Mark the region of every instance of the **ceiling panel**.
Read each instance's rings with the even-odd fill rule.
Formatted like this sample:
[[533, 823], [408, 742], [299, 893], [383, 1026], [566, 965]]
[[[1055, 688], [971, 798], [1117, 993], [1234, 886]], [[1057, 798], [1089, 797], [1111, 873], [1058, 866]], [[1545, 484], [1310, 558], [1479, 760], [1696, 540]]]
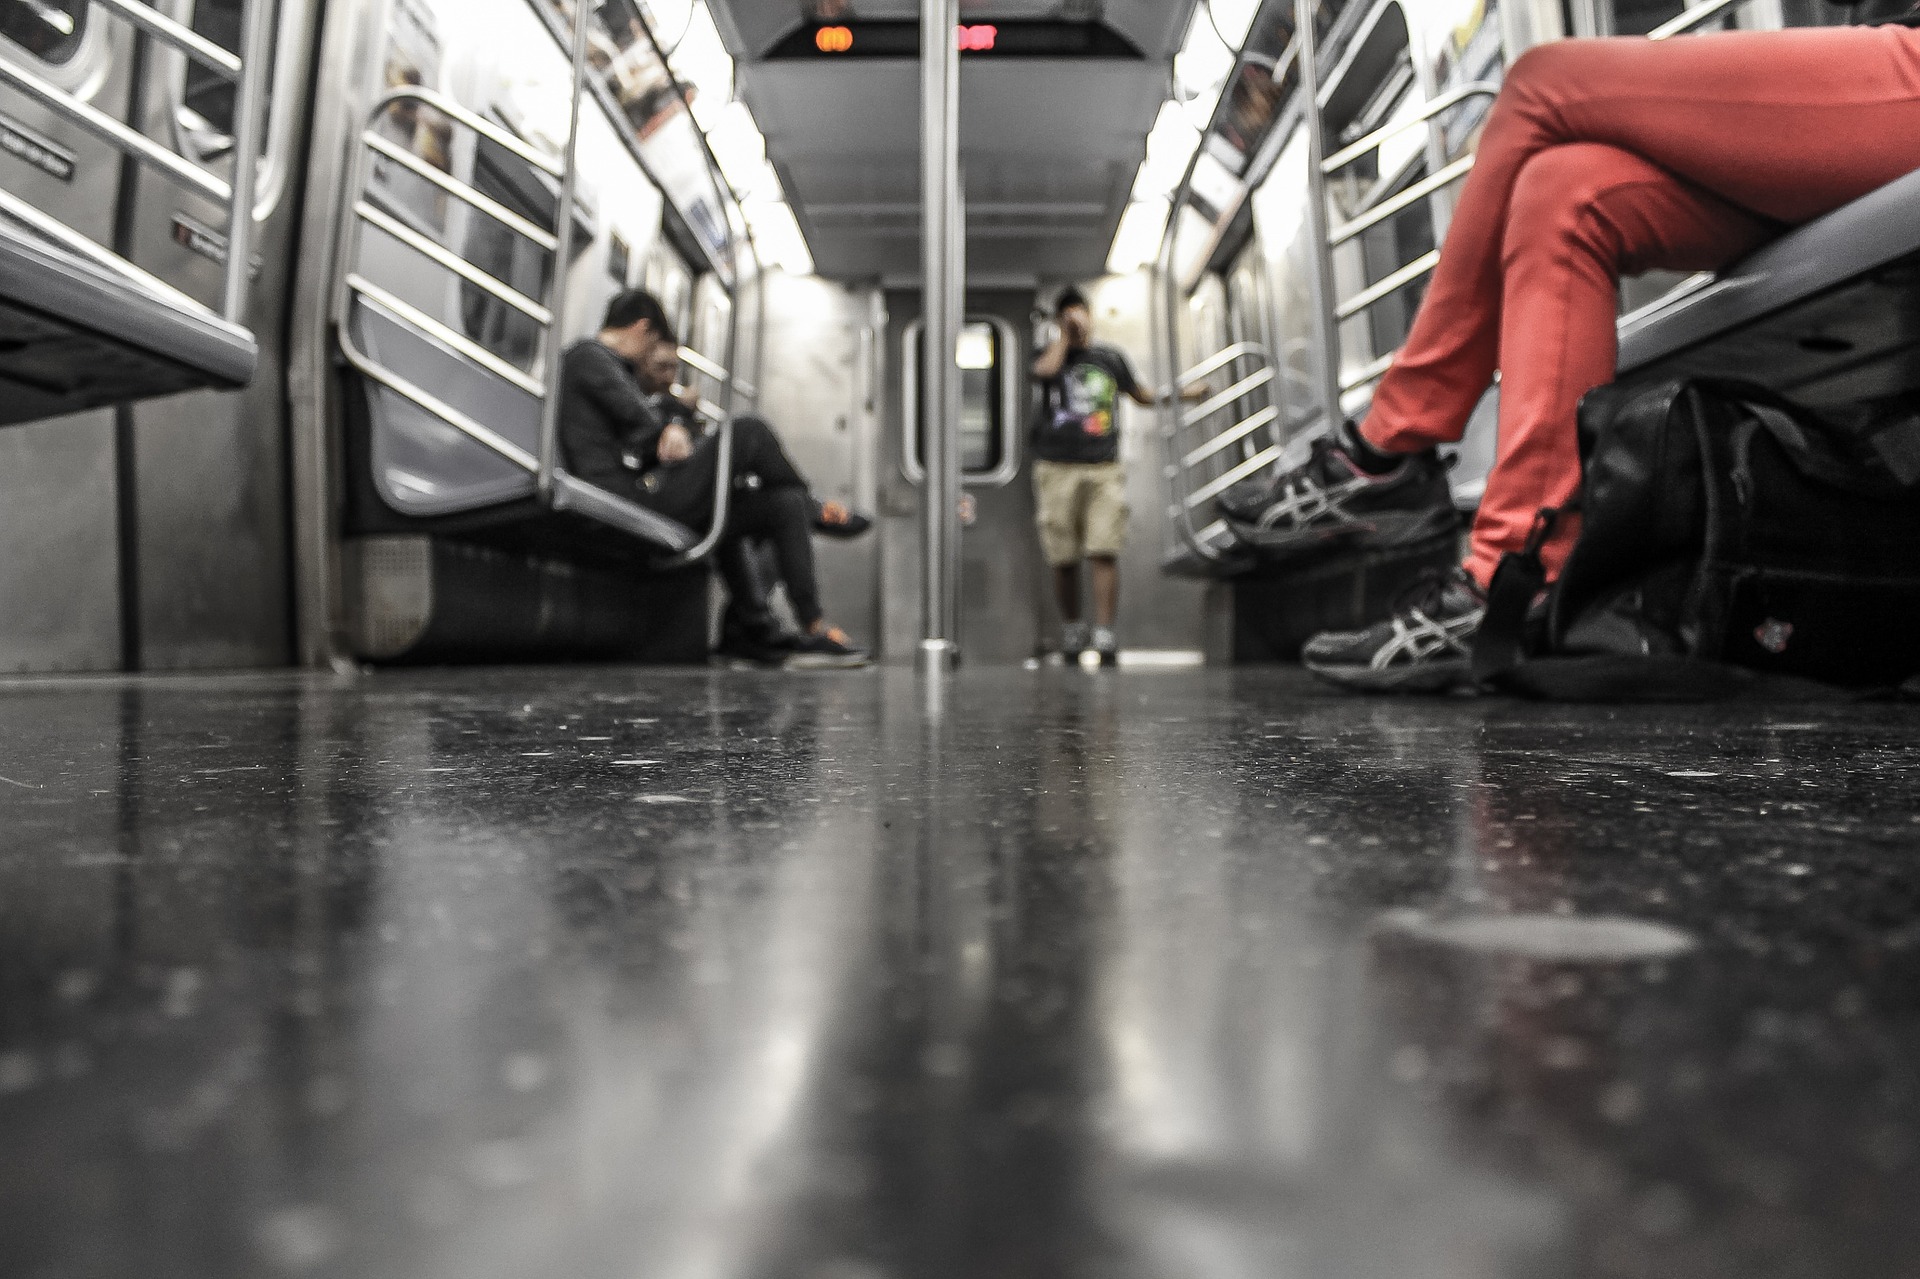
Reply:
[[[962, 0], [965, 16], [981, 20], [1084, 15], [1091, 7], [1149, 54], [1145, 62], [979, 62], [964, 65], [961, 92], [961, 146], [969, 206], [969, 277], [981, 281], [1099, 274], [1156, 112], [1167, 91], [1172, 60], [1193, 1], [1113, 0], [1101, 7], [1086, 0]], [[914, 63], [758, 62], [754, 60], [802, 20], [798, 0], [711, 0], [728, 43], [740, 57], [739, 91], [755, 112], [823, 276], [903, 281], [919, 275], [919, 67]], [[916, 17], [916, 0], [858, 0], [855, 11], [863, 18]]]

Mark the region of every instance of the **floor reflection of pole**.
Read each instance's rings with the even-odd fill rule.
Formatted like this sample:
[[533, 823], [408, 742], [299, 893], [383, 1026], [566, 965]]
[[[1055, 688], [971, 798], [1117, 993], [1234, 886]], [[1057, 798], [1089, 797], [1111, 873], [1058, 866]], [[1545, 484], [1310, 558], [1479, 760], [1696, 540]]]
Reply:
[[143, 827], [145, 797], [142, 782], [142, 728], [144, 701], [141, 689], [131, 684], [121, 690], [119, 698], [116, 792], [117, 821], [116, 840], [117, 855], [112, 884], [112, 953], [110, 970], [113, 977], [128, 977], [139, 940], [138, 919], [138, 874], [144, 850]]

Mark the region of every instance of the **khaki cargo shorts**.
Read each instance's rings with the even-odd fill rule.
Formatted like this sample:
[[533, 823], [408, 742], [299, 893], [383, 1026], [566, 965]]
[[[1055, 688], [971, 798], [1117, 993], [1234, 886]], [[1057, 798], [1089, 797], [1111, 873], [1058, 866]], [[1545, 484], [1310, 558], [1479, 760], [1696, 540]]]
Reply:
[[1121, 462], [1089, 464], [1035, 461], [1033, 470], [1038, 529], [1044, 555], [1050, 566], [1063, 567], [1079, 563], [1083, 558], [1116, 556], [1125, 548], [1130, 508], [1127, 501], [1124, 470]]

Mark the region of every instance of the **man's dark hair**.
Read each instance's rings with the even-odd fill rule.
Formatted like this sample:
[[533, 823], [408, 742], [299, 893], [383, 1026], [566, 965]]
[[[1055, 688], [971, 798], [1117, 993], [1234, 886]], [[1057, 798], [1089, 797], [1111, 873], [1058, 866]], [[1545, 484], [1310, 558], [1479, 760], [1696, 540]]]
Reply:
[[1060, 316], [1070, 309], [1076, 307], [1090, 310], [1090, 303], [1084, 294], [1075, 287], [1069, 287], [1060, 294], [1055, 304], [1055, 317]]
[[658, 337], [665, 341], [676, 342], [676, 337], [667, 319], [663, 305], [654, 295], [642, 289], [631, 289], [616, 295], [608, 305], [603, 327], [612, 330], [626, 329], [643, 320], [648, 321]]

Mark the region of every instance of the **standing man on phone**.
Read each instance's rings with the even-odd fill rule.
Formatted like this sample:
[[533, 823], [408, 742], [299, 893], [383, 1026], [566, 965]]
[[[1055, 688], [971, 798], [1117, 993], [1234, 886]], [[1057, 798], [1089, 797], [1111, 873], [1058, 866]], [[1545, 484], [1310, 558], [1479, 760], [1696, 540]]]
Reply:
[[[1034, 476], [1038, 528], [1044, 555], [1053, 570], [1055, 591], [1064, 624], [1060, 650], [1071, 663], [1091, 646], [1105, 666], [1117, 665], [1118, 556], [1125, 547], [1130, 510], [1119, 446], [1118, 409], [1123, 394], [1143, 406], [1156, 406], [1162, 398], [1141, 385], [1126, 355], [1115, 347], [1095, 342], [1091, 306], [1080, 290], [1069, 287], [1054, 307], [1058, 334], [1032, 365], [1032, 376], [1044, 387], [1041, 409], [1033, 430]], [[1081, 563], [1091, 565], [1093, 620], [1091, 629], [1083, 619]], [[1206, 389], [1199, 386], [1188, 394], [1204, 397]]]

